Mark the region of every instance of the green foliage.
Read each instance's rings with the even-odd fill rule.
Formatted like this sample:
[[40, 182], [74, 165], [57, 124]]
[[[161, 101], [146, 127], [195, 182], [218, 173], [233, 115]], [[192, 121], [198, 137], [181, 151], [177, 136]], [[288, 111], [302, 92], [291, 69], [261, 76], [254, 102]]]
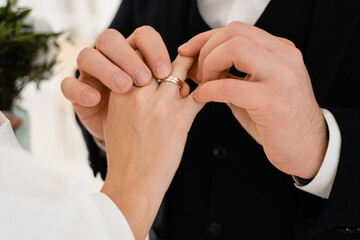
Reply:
[[40, 81], [47, 79], [51, 76], [53, 67], [56, 60], [54, 55], [52, 59], [47, 59], [46, 55], [52, 47], [58, 48], [56, 41], [58, 37], [61, 33], [34, 33], [32, 25], [25, 24], [24, 21], [31, 11], [30, 9], [16, 7], [17, 0], [7, 0], [6, 6], [0, 8], [0, 110], [10, 110], [15, 100], [18, 98], [21, 91], [29, 82], [36, 82], [38, 88]]

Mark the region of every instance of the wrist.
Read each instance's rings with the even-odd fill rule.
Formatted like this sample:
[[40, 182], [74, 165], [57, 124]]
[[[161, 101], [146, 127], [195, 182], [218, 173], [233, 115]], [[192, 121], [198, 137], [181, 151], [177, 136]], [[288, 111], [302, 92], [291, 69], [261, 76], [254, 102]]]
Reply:
[[305, 180], [313, 179], [317, 174], [324, 160], [328, 144], [328, 130], [326, 122], [324, 117], [320, 109], [320, 114], [318, 122], [311, 139], [306, 140], [304, 148], [302, 150], [302, 154], [300, 154], [301, 161], [304, 161], [304, 157], [306, 159], [305, 166], [302, 171], [295, 175]]
[[136, 239], [145, 239], [151, 227], [151, 224], [154, 220], [165, 192], [155, 186], [150, 186], [141, 181], [136, 181], [124, 179], [120, 179], [119, 177], [113, 178], [107, 178], [101, 190], [104, 193], [117, 205], [127, 220], [131, 228]]

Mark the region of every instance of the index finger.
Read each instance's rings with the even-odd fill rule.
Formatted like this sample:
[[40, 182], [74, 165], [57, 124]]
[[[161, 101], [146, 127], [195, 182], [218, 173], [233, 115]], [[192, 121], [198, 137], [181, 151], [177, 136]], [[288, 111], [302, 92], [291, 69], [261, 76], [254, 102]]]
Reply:
[[113, 29], [109, 29], [105, 31], [98, 37], [96, 45], [97, 50], [100, 52], [113, 63], [121, 69], [132, 78], [134, 83], [138, 86], [142, 86], [146, 85], [150, 83], [152, 74], [150, 70], [147, 66], [128, 43], [121, 33]]
[[160, 78], [164, 78], [168, 76], [171, 72], [172, 68], [171, 62], [168, 51], [164, 42], [160, 34], [156, 30], [149, 26], [142, 26], [134, 31], [127, 39], [127, 41], [132, 48], [136, 50], [139, 50], [155, 77]]

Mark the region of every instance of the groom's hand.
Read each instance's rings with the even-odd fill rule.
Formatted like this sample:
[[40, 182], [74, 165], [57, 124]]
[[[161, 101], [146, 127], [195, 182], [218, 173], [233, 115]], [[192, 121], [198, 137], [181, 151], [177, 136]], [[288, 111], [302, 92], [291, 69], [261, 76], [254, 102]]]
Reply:
[[92, 48], [85, 48], [79, 54], [77, 60], [80, 75], [78, 79], [71, 77], [65, 78], [62, 82], [61, 86], [64, 96], [73, 103], [74, 108], [80, 120], [91, 134], [96, 138], [100, 140], [104, 140], [103, 129], [103, 122], [107, 113], [108, 105], [108, 100], [110, 91], [117, 93], [126, 93], [132, 88], [133, 84], [137, 86], [144, 86], [150, 83], [152, 75], [158, 78], [163, 78], [168, 76], [171, 72], [171, 61], [166, 47], [160, 35], [152, 28], [148, 26], [144, 26], [137, 29], [126, 39], [117, 31], [113, 29], [109, 29], [103, 32], [98, 38], [96, 44], [96, 49]]
[[[322, 164], [328, 143], [325, 120], [314, 96], [310, 78], [304, 64], [301, 52], [288, 40], [274, 36], [258, 28], [239, 22], [234, 22], [223, 28], [203, 33], [196, 36], [179, 49], [179, 53], [186, 56], [195, 56], [199, 54], [196, 80], [202, 82], [194, 96], [197, 101], [204, 102], [214, 101], [227, 103], [235, 116], [240, 123], [258, 143], [262, 145], [270, 162], [279, 169], [286, 173], [309, 179], [314, 177]], [[233, 65], [238, 70], [248, 74], [245, 79], [230, 77], [224, 78]]]

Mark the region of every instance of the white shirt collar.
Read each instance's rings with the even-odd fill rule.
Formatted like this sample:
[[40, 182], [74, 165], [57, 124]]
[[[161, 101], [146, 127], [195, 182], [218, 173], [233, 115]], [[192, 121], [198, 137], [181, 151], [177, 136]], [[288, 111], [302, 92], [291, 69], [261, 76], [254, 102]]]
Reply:
[[223, 27], [233, 21], [239, 21], [244, 22], [251, 25], [254, 25], [261, 15], [271, 0], [197, 0], [199, 11], [202, 17], [207, 24], [212, 28], [218, 28]]

